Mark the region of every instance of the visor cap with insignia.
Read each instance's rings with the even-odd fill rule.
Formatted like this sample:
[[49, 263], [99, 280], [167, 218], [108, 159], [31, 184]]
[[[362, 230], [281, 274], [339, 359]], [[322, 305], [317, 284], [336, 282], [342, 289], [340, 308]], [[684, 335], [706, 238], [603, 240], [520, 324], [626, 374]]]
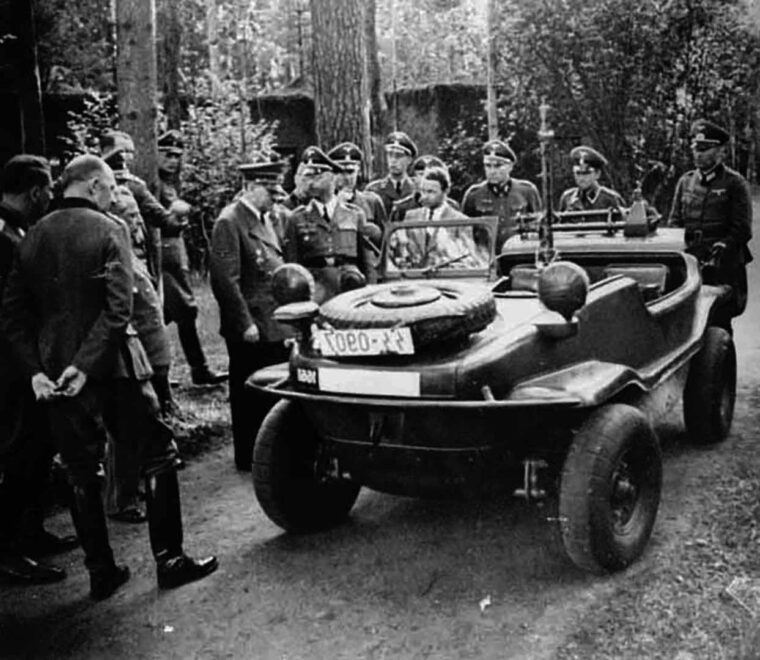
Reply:
[[343, 167], [324, 153], [321, 149], [315, 146], [310, 146], [303, 151], [300, 162], [309, 168], [316, 172], [320, 172], [330, 171], [334, 173], [340, 173], [344, 171]]
[[573, 162], [573, 171], [577, 173], [588, 173], [591, 169], [601, 170], [609, 163], [603, 155], [593, 148], [586, 146], [576, 146], [570, 152], [570, 157]]
[[412, 170], [416, 172], [425, 170], [432, 167], [436, 167], [444, 169], [447, 169], [443, 161], [439, 158], [433, 155], [421, 155], [414, 160], [412, 164]]
[[514, 163], [516, 162], [517, 158], [515, 153], [507, 143], [501, 140], [491, 140], [484, 145], [483, 150], [483, 155], [484, 157], [496, 158]]
[[171, 129], [162, 134], [157, 140], [157, 144], [159, 151], [163, 151], [168, 153], [180, 155], [184, 152], [184, 140], [181, 132], [175, 129]]
[[244, 181], [261, 185], [268, 189], [272, 194], [276, 195], [285, 194], [281, 186], [285, 164], [283, 161], [273, 162], [265, 161], [240, 165], [238, 168], [243, 177]]
[[691, 130], [692, 146], [703, 146], [707, 147], [723, 145], [729, 141], [730, 135], [726, 130], [711, 121], [705, 120], [698, 120], [692, 125]]
[[363, 153], [357, 145], [351, 142], [343, 142], [332, 148], [327, 154], [329, 158], [342, 165], [351, 167], [353, 169], [360, 167], [363, 160]]
[[401, 131], [394, 131], [387, 136], [384, 147], [386, 151], [399, 151], [413, 158], [417, 157], [418, 151], [417, 146], [405, 132]]

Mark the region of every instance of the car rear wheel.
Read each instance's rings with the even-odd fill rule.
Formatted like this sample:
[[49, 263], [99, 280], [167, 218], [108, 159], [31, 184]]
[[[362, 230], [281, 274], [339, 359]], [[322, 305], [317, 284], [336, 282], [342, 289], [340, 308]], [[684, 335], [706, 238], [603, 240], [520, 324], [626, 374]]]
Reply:
[[648, 421], [638, 409], [622, 404], [609, 404], [593, 412], [575, 435], [563, 467], [560, 490], [559, 508], [561, 532], [564, 547], [571, 560], [580, 568], [597, 573], [621, 570], [637, 559], [646, 547], [655, 521], [659, 505], [662, 479], [662, 458], [659, 444]]
[[272, 409], [264, 420], [254, 445], [252, 478], [256, 496], [263, 510], [272, 521], [289, 532], [304, 533], [319, 531], [336, 525], [345, 520], [359, 493], [360, 486], [352, 481], [327, 474], [326, 466], [320, 458], [318, 438], [299, 404], [288, 401], [280, 401]]
[[685, 425], [689, 438], [693, 443], [703, 445], [716, 444], [726, 439], [730, 431], [734, 410], [736, 394], [736, 375], [737, 369], [735, 347], [731, 336], [725, 329], [717, 327], [708, 327], [702, 348], [691, 360], [683, 400]]

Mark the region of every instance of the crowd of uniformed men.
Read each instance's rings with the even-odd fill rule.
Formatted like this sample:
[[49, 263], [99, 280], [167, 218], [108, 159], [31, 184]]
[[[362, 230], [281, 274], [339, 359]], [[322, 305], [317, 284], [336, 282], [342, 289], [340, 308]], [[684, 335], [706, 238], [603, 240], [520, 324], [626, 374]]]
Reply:
[[[82, 543], [94, 599], [107, 597], [129, 578], [129, 569], [116, 563], [109, 544], [102, 490], [104, 449], [108, 445], [109, 516], [127, 522], [148, 521], [150, 544], [156, 560], [159, 587], [173, 587], [207, 575], [218, 567], [215, 557], [196, 560], [184, 554], [176, 468], [181, 462], [168, 420], [177, 413], [169, 380], [171, 353], [165, 325], [175, 321], [194, 384], [213, 385], [228, 377], [209, 368], [196, 328], [197, 305], [189, 279], [187, 254], [182, 236], [190, 211], [177, 186], [183, 150], [182, 135], [172, 130], [158, 138], [160, 185], [153, 192], [129, 170], [135, 145], [127, 134], [113, 130], [103, 137], [100, 157], [85, 155], [73, 159], [62, 172], [55, 201], [49, 165], [44, 158], [22, 154], [10, 160], [2, 170], [0, 212], [0, 482], [0, 576], [28, 583], [62, 580], [65, 572], [38, 559]], [[271, 275], [284, 262], [299, 262], [315, 276], [315, 300], [321, 303], [340, 292], [374, 282], [382, 232], [388, 223], [410, 220], [498, 216], [497, 252], [515, 231], [515, 215], [542, 211], [542, 199], [534, 183], [511, 176], [518, 156], [505, 141], [493, 140], [483, 145], [484, 181], [468, 188], [460, 204], [449, 196], [450, 182], [447, 166], [435, 155], [420, 155], [408, 134], [393, 131], [385, 142], [387, 175], [362, 188], [357, 184], [364, 154], [348, 141], [325, 152], [315, 146], [304, 149], [294, 174], [295, 187], [289, 194], [281, 187], [286, 163], [275, 154], [240, 168], [243, 189], [217, 217], [211, 239], [211, 283], [229, 356], [229, 389], [235, 466], [250, 471], [253, 439], [272, 402], [244, 387], [245, 379], [258, 368], [286, 360], [288, 329], [274, 321]], [[669, 223], [685, 227], [688, 249], [713, 267], [711, 276], [733, 285], [737, 294], [723, 321], [727, 328], [746, 302], [747, 243], [751, 236], [751, 208], [747, 181], [723, 163], [729, 133], [711, 122], [700, 121], [691, 130], [695, 167], [678, 182]], [[620, 194], [600, 183], [607, 161], [596, 149], [580, 145], [571, 151], [576, 186], [561, 194], [558, 211], [622, 208], [625, 203]], [[44, 530], [40, 496], [53, 454], [58, 452], [72, 488], [71, 509], [76, 536], [60, 538]], [[142, 477], [146, 510], [139, 501]]]

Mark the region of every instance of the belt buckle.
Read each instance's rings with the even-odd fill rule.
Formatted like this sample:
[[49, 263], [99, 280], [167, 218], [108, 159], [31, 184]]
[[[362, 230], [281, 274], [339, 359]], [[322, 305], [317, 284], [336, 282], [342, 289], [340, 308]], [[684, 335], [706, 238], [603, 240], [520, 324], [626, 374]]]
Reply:
[[335, 257], [333, 256], [326, 256], [325, 258], [324, 256], [325, 263], [326, 265], [331, 267], [335, 265]]

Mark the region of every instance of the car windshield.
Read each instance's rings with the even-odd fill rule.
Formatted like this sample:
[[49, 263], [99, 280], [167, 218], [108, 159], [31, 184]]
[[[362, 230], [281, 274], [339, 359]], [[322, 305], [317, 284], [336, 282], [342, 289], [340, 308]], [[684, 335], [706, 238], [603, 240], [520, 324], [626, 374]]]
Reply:
[[489, 268], [492, 253], [493, 233], [487, 224], [459, 220], [455, 221], [439, 221], [404, 223], [392, 228], [387, 239], [386, 262], [386, 274], [412, 272], [423, 275], [468, 271], [483, 271]]

